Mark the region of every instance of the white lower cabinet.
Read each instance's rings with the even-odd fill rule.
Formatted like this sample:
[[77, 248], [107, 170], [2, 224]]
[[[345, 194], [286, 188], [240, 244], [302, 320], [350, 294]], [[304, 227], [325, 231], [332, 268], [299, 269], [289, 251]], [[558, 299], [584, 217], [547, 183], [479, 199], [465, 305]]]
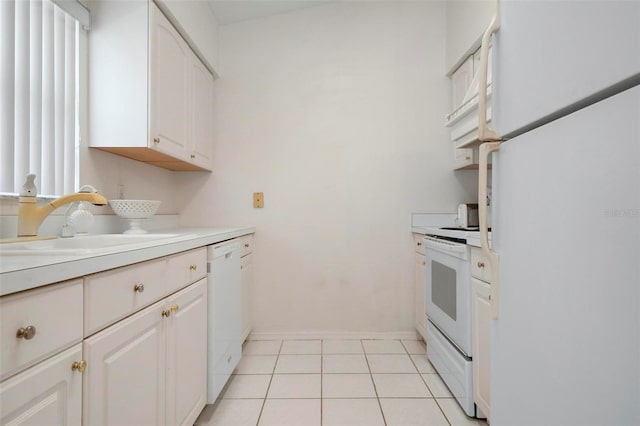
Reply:
[[[0, 425], [193, 425], [207, 401], [208, 306], [207, 291], [207, 247], [202, 247], [172, 255], [0, 297]], [[244, 247], [243, 285], [249, 286], [250, 235]], [[250, 331], [250, 322], [245, 318], [244, 327]], [[237, 312], [241, 308], [235, 305], [229, 307]]]
[[424, 236], [420, 234], [414, 234], [415, 260], [414, 274], [415, 274], [414, 282], [415, 288], [414, 300], [415, 326], [420, 336], [426, 341], [427, 332], [427, 328], [425, 310], [425, 279], [426, 267], [425, 252], [422, 240]]
[[84, 383], [83, 423], [89, 425], [114, 425], [125, 424], [148, 425], [192, 425], [206, 403], [206, 327], [207, 321], [206, 298], [206, 279], [202, 279], [189, 287], [152, 305], [85, 340], [84, 345], [84, 354], [89, 366]]
[[166, 322], [167, 329], [166, 412], [166, 425], [192, 425], [206, 404], [207, 379], [206, 375], [207, 367], [207, 285], [206, 278], [166, 299], [171, 315]]
[[35, 426], [52, 425], [81, 425], [82, 403], [82, 373], [77, 369], [72, 369], [73, 364], [82, 361], [82, 344], [78, 344], [0, 383], [0, 425], [31, 425]]
[[490, 295], [490, 285], [475, 278], [471, 278], [472, 304], [472, 340], [473, 362], [473, 391], [474, 401], [482, 413], [489, 419], [490, 417], [490, 335], [491, 315], [489, 295]]
[[147, 425], [165, 425], [164, 395], [165, 389], [166, 343], [165, 319], [162, 315], [165, 308], [165, 302], [161, 301], [85, 340], [84, 345], [84, 355], [88, 365], [84, 382], [83, 425], [111, 425], [132, 424]]
[[241, 258], [241, 271], [240, 275], [241, 287], [241, 295], [242, 337], [243, 343], [248, 337], [252, 328], [252, 318], [251, 314], [252, 308], [252, 302], [251, 298], [252, 290], [251, 288], [253, 279], [252, 254], [248, 253]]

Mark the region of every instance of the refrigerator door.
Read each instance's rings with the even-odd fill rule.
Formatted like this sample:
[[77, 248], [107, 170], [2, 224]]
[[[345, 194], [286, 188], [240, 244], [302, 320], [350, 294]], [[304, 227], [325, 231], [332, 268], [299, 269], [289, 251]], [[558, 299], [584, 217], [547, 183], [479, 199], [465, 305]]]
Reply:
[[549, 120], [548, 116], [557, 113], [602, 90], [629, 79], [633, 81], [640, 80], [640, 1], [579, 0], [573, 1], [558, 1], [504, 0], [500, 2], [501, 26], [494, 39], [493, 106], [493, 127], [502, 137], [512, 137]]
[[491, 425], [639, 425], [640, 421], [640, 126], [640, 85], [617, 95], [503, 143], [494, 165], [494, 222], [492, 241], [500, 256], [500, 316], [491, 326]]

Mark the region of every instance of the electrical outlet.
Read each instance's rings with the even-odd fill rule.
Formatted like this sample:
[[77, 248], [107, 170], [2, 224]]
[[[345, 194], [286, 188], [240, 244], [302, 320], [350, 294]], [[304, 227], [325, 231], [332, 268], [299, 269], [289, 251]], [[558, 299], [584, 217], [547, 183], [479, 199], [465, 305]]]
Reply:
[[253, 207], [256, 208], [263, 208], [264, 206], [264, 196], [262, 192], [254, 192], [253, 195]]
[[124, 199], [124, 192], [125, 188], [124, 184], [118, 184], [117, 187], [118, 199]]

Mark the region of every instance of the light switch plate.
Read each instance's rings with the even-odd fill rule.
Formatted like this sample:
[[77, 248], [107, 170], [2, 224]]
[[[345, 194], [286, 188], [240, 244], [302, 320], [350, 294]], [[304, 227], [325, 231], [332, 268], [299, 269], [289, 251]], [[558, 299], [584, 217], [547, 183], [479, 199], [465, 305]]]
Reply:
[[253, 195], [253, 207], [256, 208], [263, 208], [264, 206], [264, 196], [262, 192], [254, 192]]

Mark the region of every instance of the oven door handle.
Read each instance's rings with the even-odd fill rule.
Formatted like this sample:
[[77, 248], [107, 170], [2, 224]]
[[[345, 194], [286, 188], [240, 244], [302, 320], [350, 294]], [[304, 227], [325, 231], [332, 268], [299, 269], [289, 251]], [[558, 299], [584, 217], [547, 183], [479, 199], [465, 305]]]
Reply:
[[463, 244], [451, 243], [445, 242], [435, 239], [428, 237], [423, 238], [425, 249], [431, 249], [448, 254], [461, 258], [466, 259], [467, 250], [467, 246]]

